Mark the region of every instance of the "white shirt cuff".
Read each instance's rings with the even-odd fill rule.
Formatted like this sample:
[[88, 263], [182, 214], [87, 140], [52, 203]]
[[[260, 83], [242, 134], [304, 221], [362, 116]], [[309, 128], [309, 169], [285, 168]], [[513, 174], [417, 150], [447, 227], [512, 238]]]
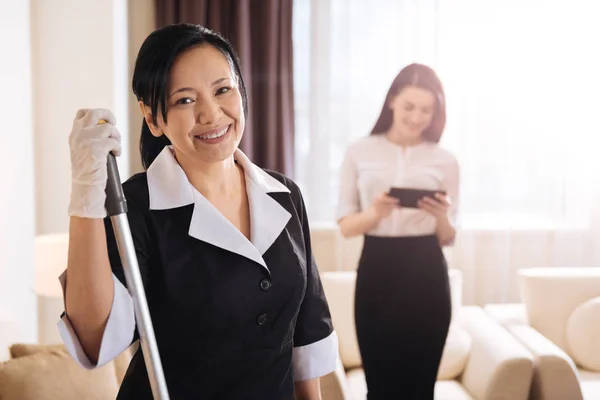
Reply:
[[[82, 347], [78, 337], [69, 320], [67, 315], [65, 314], [58, 323], [58, 329], [68, 352], [81, 366], [87, 369], [92, 369], [103, 365], [111, 361], [128, 348], [133, 340], [135, 329], [135, 319], [133, 299], [123, 284], [119, 281], [117, 277], [113, 274], [114, 295], [111, 309], [103, 335], [102, 339], [97, 363], [91, 362]], [[63, 273], [60, 278], [64, 294], [65, 288], [65, 279], [66, 275]]]
[[338, 337], [334, 330], [329, 336], [321, 340], [304, 346], [295, 347], [293, 350], [293, 369], [295, 381], [304, 381], [320, 377], [328, 374], [336, 370], [338, 363], [339, 356]]

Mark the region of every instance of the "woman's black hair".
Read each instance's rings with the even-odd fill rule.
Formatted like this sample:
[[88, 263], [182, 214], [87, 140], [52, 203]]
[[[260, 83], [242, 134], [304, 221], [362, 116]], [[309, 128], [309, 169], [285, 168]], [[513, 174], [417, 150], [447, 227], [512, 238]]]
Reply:
[[[146, 38], [139, 51], [135, 65], [132, 82], [132, 89], [138, 100], [150, 107], [153, 115], [153, 123], [157, 125], [157, 118], [159, 107], [164, 122], [167, 123], [167, 95], [170, 72], [174, 62], [179, 55], [193, 47], [205, 44], [211, 45], [223, 53], [232, 67], [238, 81], [238, 86], [242, 99], [244, 114], [246, 118], [248, 111], [246, 90], [243, 80], [238, 57], [230, 43], [219, 34], [200, 25], [180, 23], [166, 26], [153, 32]], [[142, 128], [140, 140], [140, 150], [143, 168], [147, 169], [164, 148], [172, 143], [164, 134], [158, 138], [152, 134], [144, 118]]]
[[379, 116], [370, 134], [382, 134], [387, 132], [391, 128], [393, 121], [393, 112], [389, 106], [391, 102], [405, 87], [414, 86], [431, 92], [434, 96], [436, 100], [435, 108], [433, 118], [429, 126], [422, 134], [424, 140], [436, 143], [440, 141], [446, 122], [446, 108], [445, 95], [441, 81], [433, 69], [423, 64], [414, 63], [403, 68], [394, 80], [388, 92], [383, 106]]

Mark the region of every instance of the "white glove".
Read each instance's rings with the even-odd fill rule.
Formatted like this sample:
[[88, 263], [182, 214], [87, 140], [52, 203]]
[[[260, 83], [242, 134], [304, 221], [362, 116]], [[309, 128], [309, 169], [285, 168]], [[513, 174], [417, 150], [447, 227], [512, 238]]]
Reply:
[[[105, 191], [107, 180], [107, 155], [112, 151], [115, 156], [119, 156], [121, 152], [121, 136], [115, 125], [115, 117], [109, 110], [101, 109], [82, 109], [77, 111], [69, 138], [72, 174], [72, 188], [70, 202], [68, 209], [69, 216], [100, 219], [106, 217], [105, 203], [106, 197]], [[97, 125], [100, 120], [105, 120], [106, 124]]]

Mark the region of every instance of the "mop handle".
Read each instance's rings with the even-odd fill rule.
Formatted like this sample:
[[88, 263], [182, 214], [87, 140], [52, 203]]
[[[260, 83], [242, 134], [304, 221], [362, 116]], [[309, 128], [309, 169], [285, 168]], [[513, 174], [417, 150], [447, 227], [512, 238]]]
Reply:
[[126, 201], [122, 187], [116, 159], [113, 153], [109, 153], [107, 160], [107, 173], [108, 173], [106, 189], [106, 201], [105, 206], [107, 213], [110, 217], [122, 214], [126, 214], [128, 210]]
[[[111, 220], [129, 291], [134, 301], [134, 309], [141, 345], [154, 400], [169, 400], [169, 396], [156, 340], [139, 267], [127, 217], [127, 204], [122, 187], [115, 155], [110, 152], [107, 158], [107, 167], [108, 177], [106, 189], [106, 200], [105, 207]], [[105, 124], [106, 120], [100, 120], [97, 124]]]

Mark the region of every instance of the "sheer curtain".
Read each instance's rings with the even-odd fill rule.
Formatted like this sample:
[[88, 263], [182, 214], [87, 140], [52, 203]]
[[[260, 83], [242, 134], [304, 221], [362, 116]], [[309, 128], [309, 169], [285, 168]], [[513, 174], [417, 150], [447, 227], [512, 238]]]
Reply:
[[353, 141], [367, 134], [376, 119], [391, 81], [403, 66], [414, 61], [434, 66], [444, 83], [448, 105], [448, 124], [441, 144], [456, 154], [461, 164], [461, 230], [455, 247], [447, 249], [450, 266], [464, 271], [464, 302], [477, 303], [519, 301], [516, 273], [520, 268], [564, 266], [600, 266], [600, 208], [600, 162], [597, 157], [600, 140], [598, 111], [600, 104], [600, 59], [596, 56], [600, 27], [594, 14], [595, 3], [585, 0], [506, 0], [502, 1], [450, 0], [294, 0], [294, 40], [296, 127], [296, 177], [306, 197], [310, 218], [315, 222], [332, 223], [337, 201], [338, 171], [345, 148]]

